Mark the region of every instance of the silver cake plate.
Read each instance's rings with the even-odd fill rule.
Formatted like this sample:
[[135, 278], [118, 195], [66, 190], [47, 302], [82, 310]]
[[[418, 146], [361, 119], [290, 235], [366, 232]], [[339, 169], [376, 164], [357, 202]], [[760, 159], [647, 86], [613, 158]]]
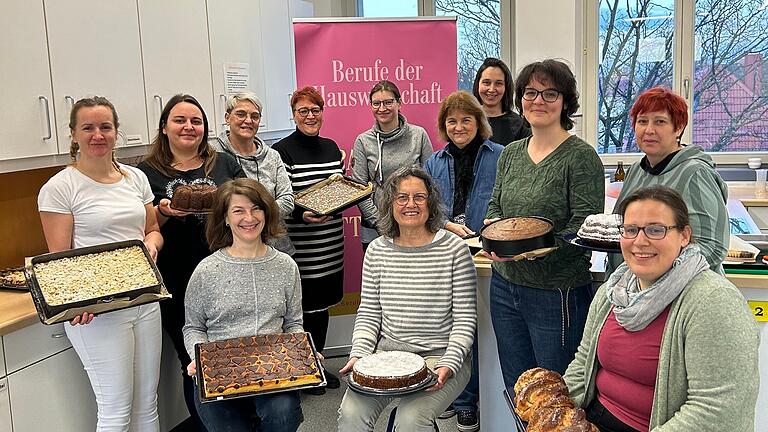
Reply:
[[433, 385], [437, 382], [437, 375], [432, 371], [428, 369], [428, 376], [421, 382], [407, 387], [391, 389], [377, 389], [361, 385], [355, 381], [351, 372], [347, 375], [346, 380], [348, 385], [351, 390], [357, 393], [369, 396], [381, 396], [398, 397], [414, 393], [425, 389]]

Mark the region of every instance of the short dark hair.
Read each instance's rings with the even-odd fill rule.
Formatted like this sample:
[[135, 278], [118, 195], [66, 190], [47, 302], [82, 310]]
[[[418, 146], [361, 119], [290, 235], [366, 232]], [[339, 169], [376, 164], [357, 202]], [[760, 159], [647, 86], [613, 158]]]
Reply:
[[377, 192], [377, 204], [379, 216], [377, 224], [380, 233], [391, 238], [399, 237], [400, 233], [399, 226], [394, 217], [392, 207], [397, 194], [397, 188], [403, 180], [409, 177], [414, 177], [422, 180], [427, 190], [427, 207], [429, 214], [426, 224], [426, 228], [431, 232], [437, 232], [442, 226], [444, 218], [444, 214], [441, 205], [440, 193], [435, 182], [427, 172], [418, 166], [406, 166], [400, 168], [391, 174], [382, 186]]
[[284, 234], [284, 229], [281, 225], [278, 207], [274, 199], [262, 184], [251, 178], [239, 178], [226, 182], [218, 187], [212, 211], [206, 222], [206, 239], [212, 252], [233, 244], [233, 236], [230, 227], [226, 225], [226, 217], [232, 195], [241, 195], [245, 197], [265, 211], [265, 224], [261, 234], [262, 241], [266, 242], [270, 238]]
[[381, 80], [373, 87], [369, 94], [369, 100], [371, 101], [374, 94], [380, 91], [388, 91], [392, 93], [394, 97], [397, 102], [401, 102], [401, 94], [397, 85], [392, 82], [388, 80]]
[[306, 99], [315, 104], [318, 105], [321, 110], [324, 108], [324, 101], [322, 95], [314, 87], [308, 86], [295, 91], [292, 95], [290, 102], [292, 111], [295, 108], [297, 103], [302, 99]]
[[653, 185], [633, 191], [619, 203], [616, 211], [623, 218], [629, 205], [634, 202], [639, 201], [650, 200], [659, 202], [665, 205], [671, 209], [673, 213], [675, 221], [675, 225], [681, 228], [690, 225], [689, 215], [687, 206], [681, 194], [676, 190], [664, 185]]
[[497, 58], [487, 57], [477, 71], [474, 81], [472, 93], [482, 105], [482, 100], [479, 93], [479, 85], [482, 73], [489, 67], [498, 67], [503, 73], [505, 82], [504, 87], [505, 89], [504, 94], [501, 100], [502, 109], [502, 113], [511, 111], [513, 105], [514, 83], [511, 71], [503, 61]]
[[197, 107], [201, 112], [204, 129], [202, 139], [197, 149], [197, 153], [203, 161], [204, 171], [206, 176], [210, 175], [217, 158], [217, 152], [208, 144], [209, 125], [205, 111], [196, 98], [188, 94], [175, 94], [165, 105], [160, 115], [157, 134], [151, 145], [149, 153], [145, 159], [147, 163], [167, 177], [175, 177], [178, 171], [172, 167], [173, 155], [170, 148], [170, 143], [167, 135], [163, 132], [163, 128], [167, 125], [171, 110], [177, 105], [181, 103], [189, 103]]
[[445, 141], [449, 141], [445, 121], [452, 111], [460, 111], [475, 117], [478, 129], [476, 133], [485, 140], [491, 137], [493, 132], [486, 115], [478, 101], [466, 91], [458, 91], [452, 93], [443, 100], [438, 115], [437, 124], [440, 137]]
[[525, 89], [534, 78], [543, 84], [549, 85], [560, 92], [563, 98], [563, 107], [561, 112], [560, 123], [564, 130], [570, 130], [575, 126], [571, 116], [576, 113], [580, 106], [578, 101], [579, 97], [576, 80], [574, 75], [568, 65], [561, 61], [552, 59], [546, 60], [525, 65], [518, 75], [515, 87], [515, 105], [521, 114], [525, 117], [522, 104], [522, 96]]

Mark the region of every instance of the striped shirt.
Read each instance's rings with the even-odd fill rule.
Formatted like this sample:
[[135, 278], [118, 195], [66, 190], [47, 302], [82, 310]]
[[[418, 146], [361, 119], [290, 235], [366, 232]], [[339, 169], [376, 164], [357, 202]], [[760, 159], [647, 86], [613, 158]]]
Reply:
[[380, 337], [403, 345], [403, 349], [417, 353], [436, 350], [445, 350], [436, 367], [448, 367], [455, 375], [470, 352], [476, 327], [476, 272], [469, 249], [460, 238], [441, 229], [432, 243], [421, 247], [402, 247], [395, 244], [391, 238], [380, 237], [371, 242], [364, 259], [362, 279], [361, 303], [356, 317], [352, 340], [351, 357], [362, 357], [374, 352]]
[[[304, 209], [297, 206], [289, 217], [285, 220], [289, 236], [296, 250], [293, 258], [298, 264], [302, 282], [304, 312], [323, 310], [341, 301], [343, 294], [343, 278], [344, 244], [343, 220], [340, 214], [325, 223], [309, 224], [304, 222], [302, 216]], [[285, 165], [294, 193], [298, 192], [336, 173], [343, 174], [343, 165], [341, 152], [334, 141], [316, 136], [308, 136], [296, 130], [292, 134], [275, 144], [272, 148], [278, 151]]]

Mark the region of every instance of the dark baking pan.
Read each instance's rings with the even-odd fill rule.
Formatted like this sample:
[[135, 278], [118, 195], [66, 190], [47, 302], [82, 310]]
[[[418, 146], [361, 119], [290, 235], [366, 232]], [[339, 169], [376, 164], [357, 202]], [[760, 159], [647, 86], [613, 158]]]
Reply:
[[234, 399], [282, 392], [299, 390], [317, 387], [323, 387], [327, 385], [327, 380], [323, 366], [318, 357], [316, 348], [310, 333], [306, 332], [307, 337], [312, 353], [321, 376], [321, 381], [318, 383], [311, 383], [285, 388], [272, 389], [260, 391], [255, 391], [241, 394], [225, 395], [213, 397], [205, 397], [203, 382], [203, 376], [200, 358], [200, 343], [195, 344], [194, 348], [195, 354], [195, 358], [196, 372], [194, 377], [196, 381], [198, 397], [202, 403], [206, 403], [224, 400]]
[[[344, 210], [352, 207], [358, 204], [367, 198], [370, 197], [373, 191], [373, 187], [370, 182], [366, 185], [355, 181], [348, 177], [337, 174], [333, 174], [327, 179], [321, 181], [295, 194], [294, 202], [296, 206], [312, 212], [319, 216], [324, 216], [336, 214]], [[360, 192], [356, 194], [348, 200], [341, 204], [329, 209], [317, 209], [300, 202], [301, 198], [327, 185], [337, 181], [343, 181], [355, 184], [361, 187]]]
[[526, 239], [512, 240], [496, 240], [486, 238], [483, 234], [484, 231], [496, 223], [513, 218], [503, 218], [491, 224], [485, 226], [481, 229], [480, 235], [484, 251], [495, 252], [498, 257], [507, 258], [511, 258], [527, 252], [547, 248], [555, 247], [554, 225], [551, 220], [543, 217], [535, 216], [519, 216], [542, 220], [550, 225], [550, 230], [539, 236]]
[[[163, 284], [162, 277], [143, 242], [139, 240], [129, 240], [104, 244], [39, 255], [31, 258], [31, 269], [27, 268], [28, 272], [27, 276], [34, 304], [42, 321], [46, 320], [66, 310], [104, 303], [108, 303], [118, 300], [131, 300], [145, 293], [153, 293], [160, 294]], [[124, 248], [138, 245], [143, 252], [159, 283], [155, 285], [132, 290], [117, 294], [106, 296], [60, 305], [50, 305], [46, 302], [35, 273], [35, 265], [60, 259], [109, 251]], [[118, 310], [125, 307], [117, 307], [113, 310]]]
[[[29, 291], [29, 282], [27, 279], [23, 285], [19, 285], [10, 283], [6, 283], [5, 279], [0, 279], [0, 289], [3, 289], [19, 291]], [[26, 277], [26, 274], [23, 267], [16, 268], [11, 268], [0, 270], [0, 277], [3, 277], [12, 273], [19, 272]]]

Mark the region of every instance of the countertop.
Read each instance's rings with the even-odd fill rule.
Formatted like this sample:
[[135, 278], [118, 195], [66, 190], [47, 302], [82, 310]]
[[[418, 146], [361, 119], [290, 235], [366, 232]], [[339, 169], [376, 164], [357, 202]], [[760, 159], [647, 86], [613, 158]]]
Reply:
[[7, 334], [40, 321], [31, 298], [31, 296], [28, 292], [0, 290], [0, 336]]

